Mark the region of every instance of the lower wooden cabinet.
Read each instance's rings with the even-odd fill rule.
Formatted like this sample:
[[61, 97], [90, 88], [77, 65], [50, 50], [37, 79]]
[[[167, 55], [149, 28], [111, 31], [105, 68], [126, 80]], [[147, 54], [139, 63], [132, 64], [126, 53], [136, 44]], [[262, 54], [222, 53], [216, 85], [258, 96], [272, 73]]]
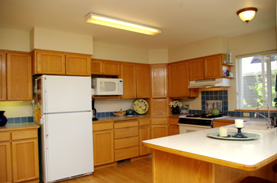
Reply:
[[94, 121], [93, 128], [94, 129], [93, 136], [93, 140], [94, 160], [94, 165], [96, 166], [114, 162], [114, 139], [113, 126], [113, 122], [107, 122], [109, 123], [102, 122], [102, 124], [95, 124], [95, 122]]
[[[12, 182], [12, 171], [11, 150], [11, 146], [10, 142], [0, 142], [0, 155], [1, 153], [0, 160], [0, 182]], [[1, 132], [0, 134], [1, 136]]]
[[147, 140], [151, 138], [151, 132], [150, 125], [144, 125], [146, 126], [141, 126], [139, 127], [140, 147], [140, 154], [141, 156], [144, 155], [150, 154], [151, 152], [150, 148], [147, 147], [142, 144], [142, 141]]
[[233, 124], [236, 122], [233, 120], [223, 120], [215, 119], [214, 122], [214, 127], [219, 127]]
[[168, 136], [168, 125], [152, 125], [151, 128], [151, 136], [152, 140], [154, 138], [158, 138]]
[[38, 146], [37, 129], [30, 130], [19, 130], [0, 132], [0, 180], [1, 183], [4, 182], [38, 182], [39, 174]]
[[169, 125], [169, 135], [175, 135], [179, 134], [179, 125]]

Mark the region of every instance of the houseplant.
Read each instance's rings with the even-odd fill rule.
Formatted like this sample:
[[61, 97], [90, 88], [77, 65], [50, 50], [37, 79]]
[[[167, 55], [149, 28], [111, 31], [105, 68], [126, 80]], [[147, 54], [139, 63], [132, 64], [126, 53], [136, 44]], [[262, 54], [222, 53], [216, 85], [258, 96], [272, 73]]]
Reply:
[[182, 103], [177, 100], [178, 101], [170, 101], [169, 105], [172, 109], [172, 113], [175, 114], [180, 114], [182, 105]]

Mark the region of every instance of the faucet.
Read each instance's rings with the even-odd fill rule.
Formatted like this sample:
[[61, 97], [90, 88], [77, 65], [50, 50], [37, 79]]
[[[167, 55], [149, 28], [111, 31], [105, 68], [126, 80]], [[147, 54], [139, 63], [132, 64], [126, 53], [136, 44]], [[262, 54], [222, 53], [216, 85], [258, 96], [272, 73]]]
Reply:
[[[272, 125], [270, 116], [270, 112], [268, 104], [267, 103], [267, 107], [268, 117], [267, 117], [264, 115], [258, 112], [256, 112], [255, 111], [254, 116], [256, 119], [257, 115], [259, 115], [266, 119], [267, 121], [267, 128], [272, 128]], [[256, 110], [260, 110], [259, 109], [258, 105], [259, 107], [259, 101], [257, 104]], [[260, 102], [264, 102], [262, 99]]]

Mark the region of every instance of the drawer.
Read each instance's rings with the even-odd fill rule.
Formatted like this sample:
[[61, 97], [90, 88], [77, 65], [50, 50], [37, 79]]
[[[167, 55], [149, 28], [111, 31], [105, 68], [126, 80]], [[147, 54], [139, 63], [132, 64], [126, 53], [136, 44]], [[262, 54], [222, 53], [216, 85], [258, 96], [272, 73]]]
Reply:
[[105, 122], [101, 123], [93, 124], [93, 131], [97, 131], [106, 130], [113, 129], [113, 122]]
[[133, 127], [138, 126], [138, 120], [130, 120], [126, 121], [115, 121], [114, 126], [114, 128], [120, 128]]
[[152, 124], [168, 124], [168, 118], [152, 118], [151, 121]]
[[139, 144], [139, 138], [137, 137], [129, 137], [131, 138], [127, 138], [115, 140], [115, 149], [125, 148], [127, 147], [138, 146]]
[[0, 133], [0, 141], [9, 141], [10, 139], [10, 132], [4, 132]]
[[149, 118], [145, 119], [139, 119], [139, 124], [140, 126], [145, 125], [150, 125], [151, 123], [151, 119]]
[[122, 149], [115, 150], [115, 161], [117, 161], [130, 158], [139, 156], [139, 146], [133, 146], [135, 147], [131, 147]]
[[130, 128], [116, 129], [114, 132], [114, 138], [117, 139], [123, 138], [132, 137], [138, 136], [138, 127], [132, 127]]
[[37, 129], [33, 130], [26, 130], [16, 131], [12, 132], [12, 140], [26, 139], [33, 138], [37, 138]]
[[171, 124], [178, 125], [179, 117], [175, 117], [177, 118], [169, 118], [169, 124]]

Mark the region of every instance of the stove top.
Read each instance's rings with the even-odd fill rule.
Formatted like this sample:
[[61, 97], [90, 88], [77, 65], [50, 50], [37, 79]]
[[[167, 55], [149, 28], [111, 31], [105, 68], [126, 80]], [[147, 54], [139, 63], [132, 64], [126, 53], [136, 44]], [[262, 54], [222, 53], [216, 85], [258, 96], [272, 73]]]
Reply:
[[184, 118], [195, 119], [206, 119], [210, 120], [224, 116], [221, 114], [217, 116], [214, 116], [210, 114], [202, 114], [196, 113], [198, 114], [192, 114], [184, 116], [180, 116], [180, 118]]
[[194, 114], [196, 115], [179, 116], [179, 123], [184, 124], [200, 125], [203, 126], [209, 126], [213, 127], [213, 120], [217, 118], [222, 117], [222, 114], [221, 114], [217, 116], [213, 116], [208, 114]]

